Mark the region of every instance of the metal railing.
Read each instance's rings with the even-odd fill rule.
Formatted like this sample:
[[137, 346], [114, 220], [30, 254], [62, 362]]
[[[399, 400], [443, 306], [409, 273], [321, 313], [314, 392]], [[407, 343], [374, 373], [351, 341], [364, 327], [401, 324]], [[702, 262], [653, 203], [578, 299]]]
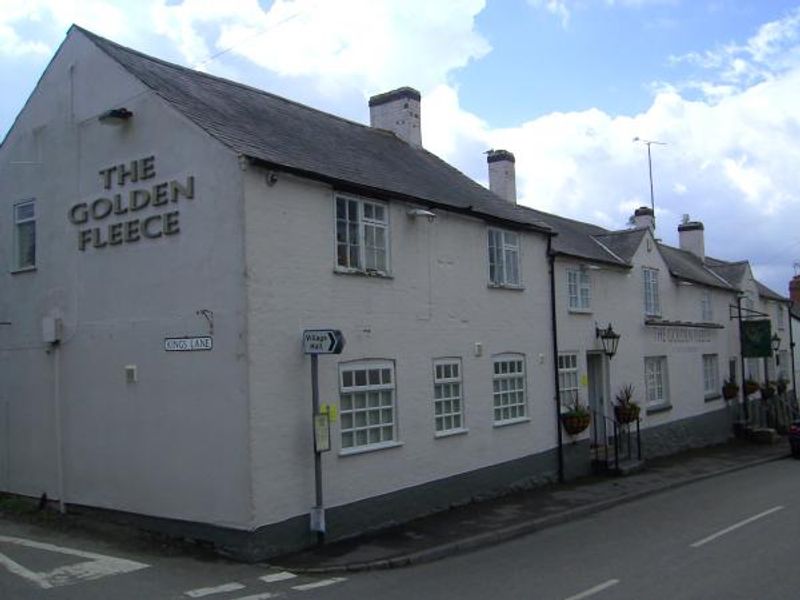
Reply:
[[793, 393], [784, 393], [780, 394], [775, 393], [770, 397], [765, 399], [760, 396], [747, 400], [747, 410], [748, 418], [745, 425], [752, 427], [772, 428], [781, 433], [785, 433], [794, 421], [800, 420], [800, 409], [797, 404], [797, 400]]
[[[594, 463], [602, 465], [606, 469], [610, 468], [615, 472], [619, 472], [621, 459], [633, 460], [634, 456], [641, 462], [642, 456], [640, 418], [630, 423], [621, 423], [615, 418], [609, 417], [592, 409], [592, 424], [594, 445]], [[611, 449], [613, 449], [613, 461], [610, 455]], [[602, 423], [602, 432], [598, 423]]]

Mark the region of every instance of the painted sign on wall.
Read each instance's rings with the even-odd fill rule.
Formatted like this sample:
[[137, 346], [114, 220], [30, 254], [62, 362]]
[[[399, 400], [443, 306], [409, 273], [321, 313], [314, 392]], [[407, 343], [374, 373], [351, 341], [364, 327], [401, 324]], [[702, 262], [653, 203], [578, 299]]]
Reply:
[[194, 176], [188, 176], [183, 182], [175, 179], [156, 182], [155, 156], [148, 156], [128, 163], [115, 165], [101, 169], [98, 173], [105, 193], [91, 201], [77, 203], [70, 207], [67, 215], [70, 222], [81, 227], [78, 232], [78, 249], [84, 251], [89, 247], [97, 249], [178, 234], [180, 230], [180, 214], [176, 205], [181, 201], [194, 199]]
[[712, 339], [711, 331], [707, 329], [687, 327], [653, 327], [655, 341], [663, 343], [684, 343], [688, 344], [695, 343], [710, 343]]

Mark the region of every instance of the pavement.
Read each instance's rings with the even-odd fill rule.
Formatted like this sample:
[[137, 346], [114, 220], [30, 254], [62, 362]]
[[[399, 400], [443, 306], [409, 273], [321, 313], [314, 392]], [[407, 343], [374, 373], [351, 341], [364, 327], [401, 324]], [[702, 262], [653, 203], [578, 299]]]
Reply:
[[664, 457], [646, 460], [644, 470], [625, 476], [594, 476], [563, 484], [553, 484], [529, 490], [519, 491], [494, 499], [460, 506], [371, 534], [317, 546], [298, 553], [273, 559], [270, 563], [296, 572], [315, 573], [349, 572], [400, 567], [427, 562], [464, 552], [496, 544], [545, 528], [585, 517], [614, 506], [695, 482], [790, 456], [788, 443], [782, 438], [778, 443], [760, 445], [738, 440], [715, 446], [690, 450]]

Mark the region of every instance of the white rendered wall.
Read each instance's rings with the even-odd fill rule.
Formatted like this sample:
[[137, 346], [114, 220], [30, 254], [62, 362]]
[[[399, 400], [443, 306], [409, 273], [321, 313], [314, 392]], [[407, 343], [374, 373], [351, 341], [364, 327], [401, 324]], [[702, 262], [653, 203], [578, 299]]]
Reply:
[[[341, 328], [347, 340], [343, 355], [320, 357], [320, 403], [338, 405], [338, 363], [360, 359], [379, 358], [395, 360], [398, 440], [402, 446], [341, 457], [338, 420], [332, 428], [333, 450], [322, 457], [326, 505], [336, 506], [552, 449], [557, 444], [554, 420], [549, 301], [544, 235], [522, 235], [522, 279], [525, 290], [491, 289], [487, 286], [487, 225], [481, 221], [439, 211], [435, 222], [407, 217], [408, 206], [397, 201], [390, 204], [392, 279], [334, 273], [334, 202], [331, 187], [281, 174], [273, 187], [266, 186], [262, 169], [252, 168], [246, 172], [246, 220], [249, 341], [254, 500], [257, 526], [307, 513], [314, 500], [311, 419], [310, 359], [302, 354], [300, 341], [302, 329], [324, 327]], [[492, 354], [520, 351], [526, 355], [529, 421], [503, 427], [492, 426]], [[434, 438], [432, 360], [439, 357], [461, 357], [467, 434]], [[474, 356], [475, 343], [482, 344], [483, 356]]]
[[[72, 34], [58, 53], [0, 151], [0, 320], [13, 321], [0, 332], [0, 404], [5, 403], [5, 419], [0, 419], [5, 491], [58, 498], [53, 391], [54, 354], [42, 342], [41, 323], [44, 316], [60, 316], [64, 323], [64, 337], [60, 347], [64, 477], [66, 502], [246, 528], [250, 519], [248, 467], [245, 311], [242, 271], [242, 191], [237, 158], [175, 112], [77, 32]], [[78, 227], [67, 220], [68, 207], [106, 195], [98, 170], [151, 155], [155, 156], [156, 182], [194, 176], [194, 199], [177, 203], [179, 234], [100, 248], [78, 249]], [[12, 204], [27, 198], [36, 198], [37, 270], [12, 275]], [[213, 310], [213, 352], [166, 353], [164, 337], [210, 334], [209, 323], [196, 311]], [[122, 105], [135, 113], [127, 127], [100, 125], [97, 114]], [[124, 365], [137, 365], [139, 382], [126, 385]], [[144, 217], [162, 211], [152, 206], [140, 212]], [[131, 217], [106, 218], [99, 226]], [[121, 191], [137, 187], [129, 182]]]

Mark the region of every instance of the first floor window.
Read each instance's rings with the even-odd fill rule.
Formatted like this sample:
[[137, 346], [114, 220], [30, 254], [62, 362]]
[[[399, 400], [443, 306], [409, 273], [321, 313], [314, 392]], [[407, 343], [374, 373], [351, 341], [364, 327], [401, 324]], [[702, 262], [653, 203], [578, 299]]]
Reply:
[[388, 273], [388, 234], [389, 228], [387, 207], [382, 203], [343, 196], [336, 196], [336, 242], [337, 266], [348, 270], [383, 273]]
[[653, 268], [643, 268], [644, 297], [645, 315], [650, 316], [660, 316], [660, 305], [658, 279], [658, 270]]
[[745, 358], [745, 379], [749, 379], [755, 381], [760, 381], [759, 358]]
[[434, 361], [434, 418], [435, 430], [437, 434], [463, 430], [464, 426], [461, 363], [460, 359], [443, 359]]
[[589, 310], [591, 306], [591, 289], [589, 273], [585, 268], [579, 269], [567, 269], [568, 289], [568, 305], [570, 309], [577, 310]]
[[711, 292], [707, 290], [702, 292], [701, 299], [701, 321], [705, 322], [709, 322], [713, 321], [713, 313]]
[[667, 362], [666, 357], [662, 356], [656, 357], [646, 357], [644, 360], [645, 372], [646, 402], [648, 406], [656, 406], [668, 403], [667, 374]]
[[32, 268], [36, 266], [36, 235], [35, 202], [31, 200], [25, 202], [19, 203], [14, 206], [14, 269], [20, 269]]
[[391, 361], [365, 361], [340, 366], [340, 401], [341, 445], [342, 449], [366, 448], [394, 441], [396, 432], [394, 366]]
[[489, 270], [489, 280], [491, 284], [502, 286], [520, 286], [520, 238], [519, 233], [495, 229], [488, 229]]
[[708, 354], [702, 356], [704, 396], [712, 396], [719, 395], [718, 364], [718, 356], [715, 354]]
[[493, 363], [493, 399], [494, 419], [495, 425], [524, 418], [527, 414], [527, 409], [525, 375], [525, 363], [524, 356], [520, 354], [508, 354], [495, 357]]
[[562, 407], [567, 408], [571, 407], [578, 401], [579, 382], [578, 375], [577, 354], [563, 354], [558, 356], [559, 393]]

